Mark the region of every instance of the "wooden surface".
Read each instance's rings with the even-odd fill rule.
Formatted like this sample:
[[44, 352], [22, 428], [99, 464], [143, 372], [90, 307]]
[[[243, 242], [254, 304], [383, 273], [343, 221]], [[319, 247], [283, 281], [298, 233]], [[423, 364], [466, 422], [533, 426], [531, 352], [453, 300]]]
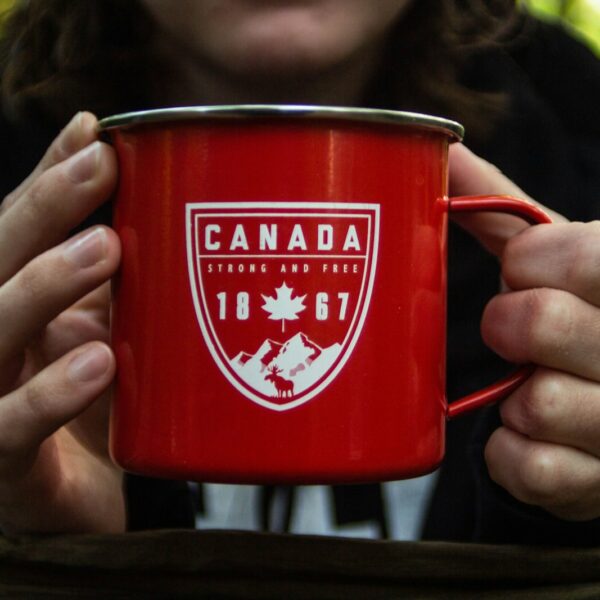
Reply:
[[350, 599], [385, 598], [530, 599], [600, 599], [600, 549], [559, 549], [431, 543], [384, 542], [321, 537], [260, 534], [230, 531], [159, 531], [120, 535], [31, 537], [14, 540], [0, 539], [0, 598], [217, 598], [275, 598], [279, 599], [314, 598]]

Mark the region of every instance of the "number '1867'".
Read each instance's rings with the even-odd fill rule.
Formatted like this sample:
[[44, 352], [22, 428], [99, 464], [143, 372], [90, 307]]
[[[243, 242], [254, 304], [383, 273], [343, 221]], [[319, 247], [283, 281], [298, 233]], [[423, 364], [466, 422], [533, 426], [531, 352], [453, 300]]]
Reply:
[[[327, 292], [316, 292], [313, 305], [315, 318], [319, 321], [324, 321], [330, 318], [336, 318], [341, 321], [346, 320], [349, 298], [349, 292], [339, 292], [332, 302], [330, 296]], [[241, 291], [236, 294], [229, 294], [224, 291], [216, 294], [218, 302], [220, 320], [226, 320], [233, 309], [236, 319], [241, 321], [246, 320], [250, 317], [251, 311], [251, 305], [249, 292]], [[234, 299], [229, 298], [234, 295]]]

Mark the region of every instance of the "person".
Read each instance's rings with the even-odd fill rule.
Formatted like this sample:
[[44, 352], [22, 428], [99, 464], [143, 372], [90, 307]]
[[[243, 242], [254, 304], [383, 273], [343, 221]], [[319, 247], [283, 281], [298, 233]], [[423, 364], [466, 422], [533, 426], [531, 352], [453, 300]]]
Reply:
[[[480, 253], [465, 234], [453, 231], [450, 301], [449, 395], [456, 396], [491, 379], [504, 368], [481, 344], [473, 325], [478, 310], [487, 302], [481, 325], [486, 346], [508, 361], [538, 365], [532, 377], [496, 408], [451, 425], [448, 457], [425, 531], [426, 537], [535, 543], [596, 544], [600, 503], [600, 367], [600, 294], [596, 270], [600, 257], [597, 193], [600, 171], [598, 114], [599, 66], [591, 55], [561, 32], [515, 15], [512, 1], [380, 0], [374, 12], [371, 0], [178, 0], [177, 11], [169, 0], [34, 0], [16, 3], [2, 41], [0, 266], [0, 527], [8, 534], [27, 532], [120, 532], [127, 528], [173, 525], [165, 513], [181, 515], [188, 500], [182, 486], [127, 477], [110, 461], [107, 451], [107, 410], [116, 361], [108, 344], [108, 281], [119, 267], [119, 239], [110, 228], [106, 202], [116, 185], [118, 170], [113, 149], [96, 135], [97, 115], [169, 105], [274, 102], [386, 107], [438, 113], [461, 120], [473, 134], [471, 146], [504, 168], [509, 178], [461, 144], [451, 151], [451, 194], [506, 193], [528, 198], [516, 181], [552, 212], [554, 224], [529, 227], [514, 217], [492, 215], [462, 216], [459, 223], [500, 259], [505, 290], [499, 294], [496, 260]], [[511, 42], [484, 44], [491, 29]], [[74, 116], [50, 144], [50, 139], [74, 112]]]

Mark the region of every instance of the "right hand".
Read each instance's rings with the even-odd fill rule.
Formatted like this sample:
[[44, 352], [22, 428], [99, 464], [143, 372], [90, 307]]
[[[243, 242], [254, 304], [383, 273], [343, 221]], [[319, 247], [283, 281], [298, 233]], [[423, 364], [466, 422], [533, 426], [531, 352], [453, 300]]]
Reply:
[[0, 527], [7, 534], [31, 532], [119, 532], [125, 529], [125, 506], [122, 488], [122, 473], [110, 460], [107, 448], [108, 412], [108, 389], [115, 373], [115, 359], [108, 345], [109, 278], [115, 273], [120, 261], [120, 244], [115, 232], [106, 227], [94, 227], [64, 242], [69, 232], [108, 198], [116, 185], [117, 167], [114, 151], [106, 144], [96, 141], [96, 118], [88, 113], [79, 113], [58, 136], [30, 176], [5, 199], [0, 207]]

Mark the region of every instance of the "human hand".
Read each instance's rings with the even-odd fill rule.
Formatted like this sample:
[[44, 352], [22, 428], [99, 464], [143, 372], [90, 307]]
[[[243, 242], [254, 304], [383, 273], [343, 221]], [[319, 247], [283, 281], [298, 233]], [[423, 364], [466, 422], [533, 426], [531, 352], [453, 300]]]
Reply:
[[[598, 273], [600, 262], [600, 223], [570, 223], [555, 213], [548, 211], [553, 219], [553, 224], [530, 227], [516, 218], [498, 214], [461, 215], [455, 219], [502, 259], [502, 274], [507, 290], [490, 301], [483, 315], [482, 330], [484, 341], [495, 351], [509, 361], [539, 365], [530, 378], [501, 403], [500, 412], [503, 426], [494, 432], [486, 447], [485, 456], [491, 478], [522, 502], [539, 506], [558, 517], [569, 520], [587, 520], [600, 516], [600, 288]], [[482, 194], [507, 194], [527, 198], [525, 194], [493, 167], [457, 145], [451, 151], [451, 191], [453, 195]]]
[[107, 392], [115, 371], [114, 355], [106, 344], [108, 336], [109, 279], [117, 268], [121, 256], [117, 234], [105, 227], [94, 227], [64, 242], [70, 230], [107, 199], [116, 184], [117, 169], [114, 153], [108, 145], [96, 141], [96, 119], [92, 114], [80, 112], [60, 134], [31, 175], [5, 199], [0, 207], [0, 418], [0, 527], [5, 533], [123, 531], [125, 519], [121, 472], [111, 463], [107, 450]]

